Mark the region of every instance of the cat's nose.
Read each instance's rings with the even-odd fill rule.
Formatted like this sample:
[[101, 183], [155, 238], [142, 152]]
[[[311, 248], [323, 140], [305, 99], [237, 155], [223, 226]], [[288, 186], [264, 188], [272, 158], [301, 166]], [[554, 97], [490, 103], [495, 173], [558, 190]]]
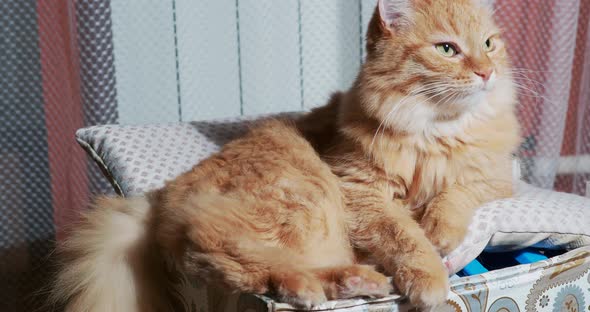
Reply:
[[484, 68], [486, 69], [482, 69], [474, 71], [475, 74], [483, 79], [484, 82], [487, 82], [491, 77], [494, 71], [494, 69], [492, 68]]

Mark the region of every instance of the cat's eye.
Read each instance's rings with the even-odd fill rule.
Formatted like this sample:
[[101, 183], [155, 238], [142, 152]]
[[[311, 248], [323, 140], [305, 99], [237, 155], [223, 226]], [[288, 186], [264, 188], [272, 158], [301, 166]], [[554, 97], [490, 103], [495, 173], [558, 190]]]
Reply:
[[442, 55], [446, 57], [452, 57], [458, 54], [459, 52], [458, 50], [453, 44], [449, 43], [440, 43], [435, 45], [436, 48], [438, 52]]
[[484, 45], [483, 47], [486, 52], [489, 52], [494, 50], [495, 48], [495, 46], [493, 38], [489, 37], [484, 43]]

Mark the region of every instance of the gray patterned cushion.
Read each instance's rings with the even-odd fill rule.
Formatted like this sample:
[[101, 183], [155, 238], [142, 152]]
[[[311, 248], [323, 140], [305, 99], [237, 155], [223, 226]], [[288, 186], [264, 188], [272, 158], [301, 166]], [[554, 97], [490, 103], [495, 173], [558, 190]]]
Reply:
[[220, 120], [208, 122], [165, 124], [146, 126], [128, 126], [110, 125], [90, 127], [77, 131], [76, 138], [79, 143], [97, 163], [105, 173], [118, 194], [128, 196], [140, 194], [161, 187], [165, 181], [171, 179], [188, 170], [202, 159], [219, 150], [220, 146], [243, 133], [247, 130], [247, 123], [242, 120]]
[[467, 236], [463, 243], [445, 259], [447, 266], [451, 272], [456, 272], [466, 265], [484, 250], [491, 251], [498, 251], [515, 250], [532, 246], [552, 249], [572, 249], [584, 246], [590, 245], [590, 199], [575, 195], [557, 192], [534, 187], [521, 181], [517, 181], [515, 185], [516, 192], [513, 198], [499, 200], [485, 204], [477, 210]]

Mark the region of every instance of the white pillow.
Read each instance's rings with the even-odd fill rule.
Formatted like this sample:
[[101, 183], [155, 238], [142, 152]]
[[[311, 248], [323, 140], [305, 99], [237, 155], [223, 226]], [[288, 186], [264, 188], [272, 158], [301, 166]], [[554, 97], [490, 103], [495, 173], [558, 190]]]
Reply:
[[[79, 130], [76, 134], [77, 140], [81, 145], [99, 165], [118, 193], [126, 196], [140, 194], [163, 186], [164, 182], [188, 170], [202, 159], [219, 150], [220, 146], [248, 130], [248, 123], [254, 118], [237, 118], [212, 121], [139, 126], [121, 126], [115, 125], [97, 126]], [[485, 249], [492, 251], [518, 249], [531, 246], [570, 249], [590, 244], [590, 199], [574, 195], [540, 189], [519, 181], [515, 185], [516, 193], [513, 198], [495, 201], [484, 205], [477, 212], [464, 242], [444, 260], [448, 268], [453, 273], [459, 270], [475, 258]]]

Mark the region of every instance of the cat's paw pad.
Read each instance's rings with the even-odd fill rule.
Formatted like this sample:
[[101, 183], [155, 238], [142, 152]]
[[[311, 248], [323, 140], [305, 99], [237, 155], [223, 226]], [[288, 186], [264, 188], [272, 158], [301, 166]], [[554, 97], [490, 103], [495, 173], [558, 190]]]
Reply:
[[290, 272], [275, 275], [272, 280], [273, 287], [280, 300], [298, 307], [309, 309], [322, 303], [327, 301], [321, 282], [314, 275], [303, 272]]
[[363, 296], [370, 297], [383, 297], [389, 295], [393, 289], [391, 284], [388, 278], [382, 274], [376, 271], [370, 266], [359, 265], [344, 269], [340, 273], [341, 275], [338, 284], [338, 299], [350, 298]]

